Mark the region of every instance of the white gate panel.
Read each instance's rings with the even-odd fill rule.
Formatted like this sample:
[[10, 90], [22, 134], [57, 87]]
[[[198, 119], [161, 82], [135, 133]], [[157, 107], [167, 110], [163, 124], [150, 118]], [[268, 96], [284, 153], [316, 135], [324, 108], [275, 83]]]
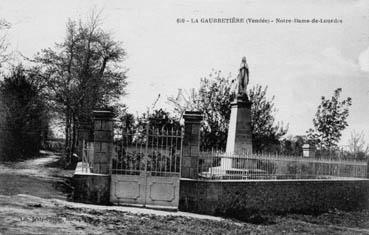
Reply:
[[170, 208], [177, 208], [179, 201], [179, 177], [174, 176], [168, 177], [162, 177], [152, 176], [147, 178], [147, 193], [146, 204], [152, 206], [164, 206]]
[[145, 202], [145, 194], [146, 186], [144, 177], [140, 175], [111, 175], [111, 188], [110, 201], [115, 204], [121, 205], [128, 204], [136, 204], [139, 206], [144, 206]]

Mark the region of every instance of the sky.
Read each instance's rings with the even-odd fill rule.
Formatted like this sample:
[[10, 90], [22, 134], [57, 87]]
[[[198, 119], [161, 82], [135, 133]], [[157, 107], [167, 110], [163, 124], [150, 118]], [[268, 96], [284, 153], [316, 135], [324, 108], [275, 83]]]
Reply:
[[[369, 137], [369, 29], [369, 1], [361, 0], [309, 0], [305, 1], [297, 0], [240, 0], [228, 1], [224, 0], [150, 1], [94, 0], [66, 0], [62, 1], [44, 0], [21, 1], [17, 0], [0, 0], [0, 16], [13, 24], [7, 35], [12, 49], [29, 57], [44, 48], [50, 47], [64, 39], [67, 19], [85, 19], [93, 9], [102, 10], [103, 28], [113, 34], [114, 39], [122, 42], [127, 54], [124, 65], [128, 70], [128, 94], [122, 99], [132, 113], [142, 113], [153, 104], [160, 93], [161, 97], [155, 108], [168, 107], [167, 96], [177, 96], [178, 89], [188, 90], [199, 87], [201, 77], [207, 76], [213, 69], [220, 70], [226, 75], [236, 76], [242, 57], [246, 55], [250, 71], [250, 87], [256, 84], [267, 85], [269, 97], [275, 95], [276, 120], [290, 125], [288, 135], [301, 135], [312, 126], [312, 121], [322, 95], [330, 97], [335, 89], [339, 87], [343, 89], [342, 96], [353, 98], [348, 120], [349, 126], [343, 133], [341, 144], [346, 144], [352, 131], [364, 132], [368, 143]], [[183, 18], [187, 20], [219, 17], [229, 18], [233, 17], [258, 19], [262, 18], [274, 20], [278, 18], [288, 19], [337, 18], [343, 23], [278, 24], [274, 23], [236, 24], [227, 24], [177, 23], [177, 19]]]

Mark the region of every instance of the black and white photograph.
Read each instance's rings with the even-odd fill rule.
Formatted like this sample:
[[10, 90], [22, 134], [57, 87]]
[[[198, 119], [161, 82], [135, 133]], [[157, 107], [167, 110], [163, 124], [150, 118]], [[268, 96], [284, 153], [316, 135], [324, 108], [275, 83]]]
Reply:
[[0, 234], [282, 234], [369, 234], [369, 0], [177, 0], [150, 1], [146, 0], [0, 0]]

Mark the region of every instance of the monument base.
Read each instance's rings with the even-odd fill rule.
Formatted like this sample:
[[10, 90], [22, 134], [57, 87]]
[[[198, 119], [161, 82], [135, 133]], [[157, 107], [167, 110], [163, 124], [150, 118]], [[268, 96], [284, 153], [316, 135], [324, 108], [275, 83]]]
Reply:
[[[252, 103], [246, 98], [241, 98], [236, 97], [234, 101], [231, 104], [231, 115], [230, 119], [228, 132], [226, 149], [226, 153], [231, 156], [236, 155], [242, 156], [243, 155], [252, 154], [252, 141], [251, 118], [251, 107]], [[230, 158], [221, 158], [221, 168], [226, 169], [232, 169], [234, 164], [234, 159]]]
[[223, 180], [232, 179], [234, 180], [239, 179], [252, 179], [265, 178], [267, 175], [266, 171], [265, 171], [261, 169], [243, 169], [233, 168], [225, 169], [221, 166], [217, 167], [213, 167], [209, 168], [209, 171], [200, 173], [199, 176], [206, 179], [219, 179]]
[[227, 139], [226, 152], [229, 154], [252, 154], [252, 141], [251, 118], [251, 102], [247, 100], [240, 100], [236, 98], [231, 104], [231, 115], [230, 119]]

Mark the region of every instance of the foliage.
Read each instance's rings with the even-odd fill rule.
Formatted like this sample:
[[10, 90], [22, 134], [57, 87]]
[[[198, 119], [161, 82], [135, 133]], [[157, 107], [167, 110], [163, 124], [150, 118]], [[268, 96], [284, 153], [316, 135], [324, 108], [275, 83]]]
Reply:
[[350, 137], [350, 138], [348, 141], [348, 151], [350, 155], [354, 158], [359, 160], [367, 158], [367, 157], [369, 153], [369, 145], [367, 145], [364, 139], [364, 132], [360, 132], [352, 131]]
[[146, 143], [147, 130], [150, 136], [149, 140], [149, 144], [153, 144], [152, 143], [153, 136], [161, 136], [159, 137], [155, 137], [155, 142], [160, 142], [164, 147], [167, 135], [179, 135], [181, 130], [181, 125], [178, 118], [174, 117], [168, 112], [162, 109], [155, 109], [146, 113], [144, 113], [139, 116], [135, 116], [127, 111], [125, 108], [124, 108], [115, 113], [118, 115], [118, 122], [114, 122], [114, 126], [117, 131], [116, 134], [118, 140], [122, 132], [126, 133], [130, 133], [127, 142], [135, 141], [138, 143]]
[[303, 152], [303, 148], [302, 147], [305, 142], [305, 138], [302, 136], [290, 136], [286, 138], [285, 138], [280, 141], [280, 148], [281, 146], [280, 153], [282, 154], [296, 156], [302, 156]]
[[0, 130], [3, 142], [1, 153], [3, 156], [1, 158], [5, 160], [15, 160], [33, 157], [38, 154], [41, 145], [48, 132], [48, 119], [45, 102], [42, 96], [40, 87], [38, 85], [36, 75], [30, 71], [27, 71], [20, 65], [13, 68], [10, 75], [4, 78], [4, 80], [0, 84], [0, 94], [3, 107], [3, 126], [0, 127]]
[[266, 95], [268, 86], [263, 87], [259, 85], [256, 85], [249, 90], [249, 96], [252, 103], [251, 110], [251, 123], [253, 143], [253, 147], [254, 151], [259, 152], [261, 151], [274, 152], [278, 151], [279, 145], [279, 139], [287, 133], [287, 128], [289, 127], [284, 127], [283, 124], [275, 123], [274, 115], [276, 111], [274, 107], [274, 95], [271, 99], [267, 99]]
[[[185, 96], [182, 92], [175, 99], [172, 97], [168, 99], [174, 106], [176, 112], [182, 114], [186, 109], [191, 108], [199, 111], [204, 114], [204, 120], [201, 126], [201, 148], [206, 150], [215, 149], [219, 149], [224, 150], [226, 146], [227, 135], [231, 109], [231, 97], [232, 93], [231, 88], [230, 76], [224, 77], [221, 72], [213, 70], [208, 77], [202, 78], [200, 84], [200, 89], [191, 92], [190, 96]], [[275, 123], [274, 114], [276, 110], [274, 107], [274, 97], [268, 100], [266, 96], [267, 88], [257, 85], [248, 90], [249, 97], [252, 103], [251, 109], [253, 145], [254, 151], [275, 151], [279, 146], [279, 138], [286, 133], [287, 128], [278, 123]]]
[[173, 106], [173, 110], [175, 114], [181, 118], [187, 110], [198, 111], [200, 111], [201, 107], [201, 105], [198, 99], [198, 92], [197, 90], [192, 88], [188, 93], [187, 91], [182, 89], [178, 89], [178, 93], [176, 97], [168, 97], [168, 102]]
[[[122, 137], [119, 135], [123, 132], [117, 133], [117, 141], [122, 141], [127, 145], [136, 146], [132, 148], [149, 147], [149, 154], [144, 157], [140, 152], [125, 150], [118, 150], [118, 158], [113, 160], [113, 167], [120, 167], [124, 168], [131, 167], [135, 169], [140, 169], [146, 165], [148, 170], [157, 171], [162, 171], [170, 169], [173, 171], [179, 171], [179, 164], [180, 160], [179, 155], [175, 153], [180, 149], [181, 139], [179, 136], [181, 128], [180, 124], [177, 118], [173, 117], [166, 111], [162, 109], [155, 109], [136, 117], [122, 108], [118, 117], [119, 121], [117, 127], [117, 129], [123, 128], [123, 130], [126, 135]], [[168, 151], [159, 151], [165, 149]]]
[[76, 133], [81, 122], [91, 122], [91, 118], [92, 110], [98, 108], [105, 108], [117, 102], [121, 95], [124, 95], [124, 89], [126, 85], [126, 72], [121, 66], [126, 53], [119, 42], [113, 40], [111, 34], [106, 32], [102, 28], [101, 23], [98, 15], [92, 15], [87, 22], [73, 20], [69, 20], [67, 24], [66, 37], [61, 43], [57, 43], [54, 48], [45, 49], [38, 53], [34, 60], [43, 72], [43, 76], [48, 86], [47, 90], [51, 106], [55, 112], [59, 114], [65, 120], [66, 150], [69, 156], [75, 151], [76, 141]]
[[126, 130], [124, 131], [132, 130], [135, 124], [135, 116], [132, 114], [128, 112], [126, 105], [120, 104], [115, 104], [117, 105], [113, 106], [114, 113], [118, 122], [115, 122], [115, 127], [119, 128], [123, 128]]
[[209, 75], [209, 77], [202, 78], [200, 82], [200, 88], [198, 91], [198, 101], [200, 105], [200, 110], [204, 116], [204, 121], [201, 126], [201, 148], [206, 149], [225, 149], [226, 139], [227, 141], [228, 124], [230, 116], [231, 106], [230, 98], [231, 94], [231, 83], [228, 78], [223, 77], [220, 71], [213, 71]]
[[145, 126], [148, 120], [150, 127], [151, 128], [155, 130], [163, 130], [167, 131], [174, 130], [180, 130], [180, 124], [178, 119], [174, 117], [171, 116], [170, 113], [162, 109], [156, 109], [152, 111], [147, 113], [143, 113], [140, 117], [137, 117], [137, 126]]
[[11, 25], [9, 22], [2, 18], [0, 18], [0, 68], [4, 66], [2, 65], [9, 60], [11, 55], [8, 50], [9, 48], [9, 44], [7, 39], [7, 35], [6, 33], [9, 28], [10, 30]]
[[201, 148], [205, 150], [217, 149], [225, 149], [226, 141], [227, 139], [228, 125], [230, 114], [231, 83], [229, 77], [224, 77], [221, 71], [217, 71], [213, 69], [209, 74], [208, 77], [201, 78], [200, 83], [200, 89], [191, 89], [190, 93], [180, 89], [176, 98], [169, 96], [168, 101], [174, 106], [174, 111], [178, 116], [182, 116], [186, 110], [199, 111], [204, 115], [204, 119], [201, 125]]
[[341, 137], [342, 133], [341, 133], [348, 125], [346, 120], [349, 115], [349, 108], [352, 104], [350, 96], [344, 100], [340, 100], [340, 95], [343, 89], [339, 88], [334, 91], [334, 95], [329, 99], [323, 96], [322, 95], [321, 102], [317, 109], [313, 123], [314, 128], [310, 128], [307, 132], [308, 138], [309, 143], [315, 145], [319, 148], [328, 150], [332, 149], [336, 147]]

